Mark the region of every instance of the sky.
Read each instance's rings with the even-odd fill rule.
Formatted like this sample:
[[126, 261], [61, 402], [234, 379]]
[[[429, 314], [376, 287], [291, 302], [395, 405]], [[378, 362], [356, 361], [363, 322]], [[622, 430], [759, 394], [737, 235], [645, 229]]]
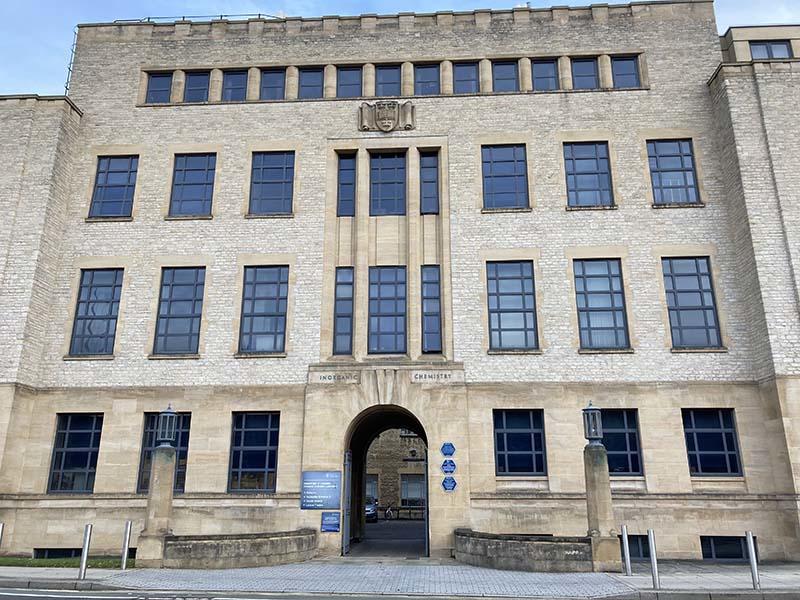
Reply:
[[[36, 93], [41, 95], [63, 94], [74, 28], [77, 23], [100, 22], [157, 16], [206, 15], [259, 13], [286, 16], [354, 15], [363, 13], [432, 12], [443, 10], [472, 10], [478, 8], [506, 9], [522, 3], [515, 0], [29, 0], [0, 0], [0, 71], [0, 94]], [[719, 31], [724, 32], [729, 26], [759, 24], [800, 23], [800, 0], [715, 0]], [[535, 0], [529, 3], [533, 7], [563, 5], [586, 6], [593, 1]]]

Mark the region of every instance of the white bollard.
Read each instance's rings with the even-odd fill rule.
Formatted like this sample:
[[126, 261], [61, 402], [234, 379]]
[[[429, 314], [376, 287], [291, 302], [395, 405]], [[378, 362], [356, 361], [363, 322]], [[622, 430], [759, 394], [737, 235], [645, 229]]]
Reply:
[[626, 575], [629, 577], [632, 576], [632, 572], [630, 551], [629, 544], [627, 527], [624, 523], [621, 527], [621, 532], [623, 552], [623, 556]]
[[753, 533], [750, 531], [746, 531], [746, 537], [750, 567], [751, 571], [752, 582], [754, 590], [761, 590], [760, 576], [759, 574], [754, 539]]
[[661, 589], [660, 579], [658, 570], [656, 544], [654, 531], [652, 529], [648, 529], [647, 531], [651, 565], [651, 569], [653, 584], [653, 589], [657, 590]]
[[131, 532], [132, 525], [132, 521], [127, 520], [125, 525], [121, 558], [121, 570], [126, 570], [127, 562], [129, 551]]
[[88, 559], [91, 537], [93, 525], [88, 523], [85, 527], [82, 550], [78, 578], [80, 580], [85, 580]]

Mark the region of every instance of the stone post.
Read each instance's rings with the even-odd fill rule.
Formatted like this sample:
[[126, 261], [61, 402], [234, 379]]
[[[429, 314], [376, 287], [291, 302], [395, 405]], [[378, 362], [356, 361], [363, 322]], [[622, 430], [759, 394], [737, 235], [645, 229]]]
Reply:
[[176, 450], [171, 446], [158, 446], [153, 452], [145, 526], [138, 539], [136, 562], [137, 566], [148, 568], [163, 568], [165, 537], [172, 534], [171, 525], [176, 455]]
[[621, 572], [620, 548], [614, 518], [606, 448], [601, 443], [590, 443], [585, 446], [584, 453], [584, 460], [586, 487], [588, 530], [588, 535], [591, 539], [594, 571], [604, 571]]

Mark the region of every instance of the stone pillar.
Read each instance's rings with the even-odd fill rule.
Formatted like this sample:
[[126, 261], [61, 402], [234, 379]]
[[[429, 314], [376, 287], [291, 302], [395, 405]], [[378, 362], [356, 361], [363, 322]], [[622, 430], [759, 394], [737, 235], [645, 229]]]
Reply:
[[609, 55], [600, 55], [598, 58], [598, 67], [600, 88], [605, 89], [609, 89], [613, 88], [613, 77], [611, 63], [611, 59]]
[[613, 512], [610, 482], [606, 449], [601, 443], [586, 444], [584, 455], [587, 507], [588, 535], [591, 539], [594, 571], [602, 571], [621, 572], [620, 547]]
[[259, 100], [260, 98], [261, 70], [255, 66], [248, 69], [248, 75], [246, 95], [246, 100], [250, 101]]
[[222, 70], [218, 69], [212, 69], [210, 73], [209, 79], [208, 102], [219, 102], [222, 100], [223, 74]]
[[573, 89], [572, 75], [571, 70], [571, 61], [569, 57], [565, 56], [561, 56], [558, 60], [558, 70], [560, 89], [565, 90], [569, 90]]
[[401, 96], [413, 96], [415, 91], [414, 78], [414, 63], [406, 62], [401, 64]]
[[369, 63], [362, 66], [362, 95], [366, 97], [374, 97], [375, 93], [376, 73], [374, 64]]
[[480, 93], [491, 93], [493, 89], [492, 64], [490, 60], [486, 59], [482, 59], [479, 64]]
[[185, 72], [182, 70], [177, 70], [173, 72], [172, 83], [170, 97], [171, 102], [176, 103], [182, 102], [183, 100], [185, 85]]
[[453, 62], [446, 60], [440, 63], [440, 94], [453, 94]]
[[299, 71], [297, 67], [293, 66], [289, 66], [286, 70], [285, 99], [288, 100], [293, 100], [298, 98], [299, 80]]
[[136, 562], [138, 566], [148, 568], [163, 568], [165, 537], [172, 534], [171, 523], [176, 457], [176, 450], [171, 446], [159, 446], [153, 451], [145, 527], [138, 538]]
[[526, 57], [519, 59], [518, 64], [520, 91], [527, 92], [532, 91], [533, 87], [532, 78], [532, 69], [531, 60]]
[[326, 65], [324, 68], [324, 98], [335, 98], [337, 95], [337, 67], [334, 65]]

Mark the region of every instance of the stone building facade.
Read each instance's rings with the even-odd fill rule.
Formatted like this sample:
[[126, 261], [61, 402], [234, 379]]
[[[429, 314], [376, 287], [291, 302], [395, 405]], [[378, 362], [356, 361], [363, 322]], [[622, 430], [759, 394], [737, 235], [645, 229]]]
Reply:
[[[94, 549], [115, 552], [127, 517], [141, 530], [146, 501], [140, 476], [153, 415], [170, 404], [187, 420], [173, 529], [180, 534], [280, 531], [319, 526], [320, 512], [299, 508], [303, 471], [342, 471], [351, 509], [344, 536], [359, 535], [367, 447], [384, 430], [406, 428], [418, 434], [428, 448], [429, 541], [432, 555], [450, 554], [454, 529], [584, 535], [586, 528], [581, 410], [590, 402], [609, 411], [615, 517], [635, 535], [655, 529], [664, 558], [720, 555], [748, 529], [756, 533], [762, 559], [800, 559], [800, 303], [797, 283], [800, 180], [791, 162], [797, 141], [800, 27], [734, 28], [719, 38], [711, 0], [678, 0], [607, 6], [377, 16], [89, 24], [78, 29], [69, 97], [6, 96], [0, 99], [0, 191], [4, 222], [0, 235], [0, 521], [5, 523], [2, 554], [79, 547], [84, 522], [95, 523]], [[456, 489], [444, 490], [441, 446], [453, 444]], [[340, 553], [343, 533], [321, 533], [320, 554]]]
[[395, 517], [406, 519], [422, 519], [424, 515], [423, 511], [426, 505], [426, 472], [427, 450], [423, 441], [418, 435], [406, 430], [389, 430], [379, 435], [371, 445], [367, 453], [365, 496], [368, 502], [371, 497], [377, 503], [379, 519], [385, 516], [385, 509], [391, 507]]

